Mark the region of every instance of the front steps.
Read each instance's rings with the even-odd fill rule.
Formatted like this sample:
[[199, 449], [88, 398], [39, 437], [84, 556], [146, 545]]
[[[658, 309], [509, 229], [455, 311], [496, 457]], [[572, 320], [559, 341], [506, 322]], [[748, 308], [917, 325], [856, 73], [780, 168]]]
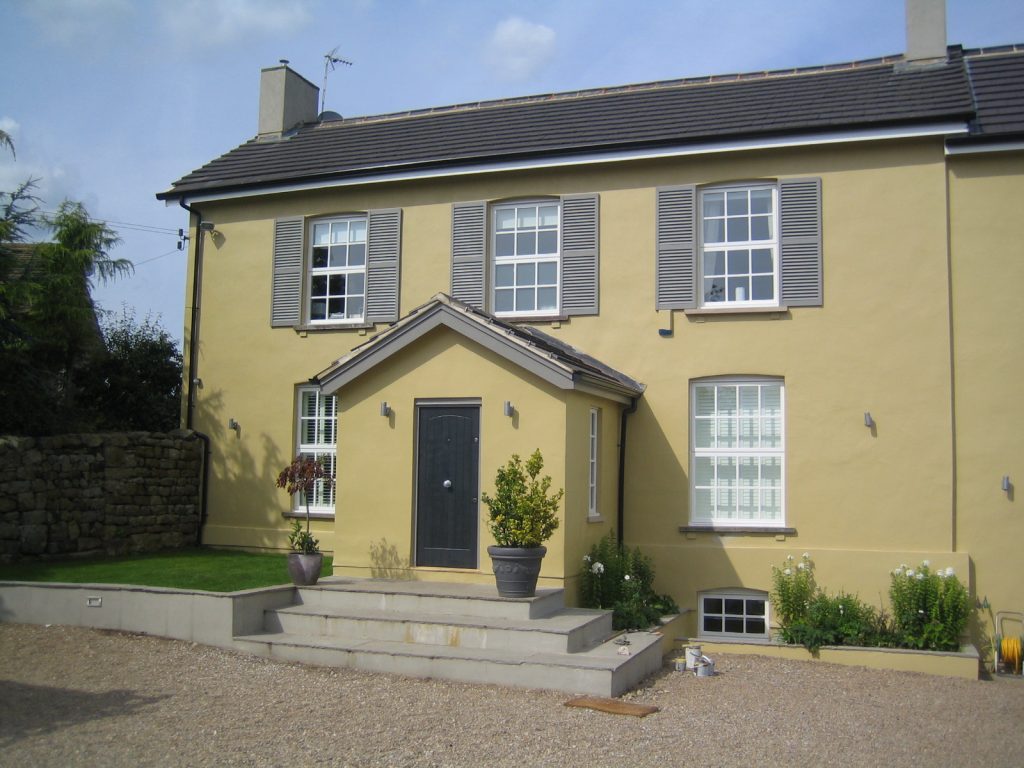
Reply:
[[[294, 606], [264, 610], [263, 633], [234, 637], [235, 646], [242, 650], [276, 659], [409, 675], [618, 697], [662, 666], [660, 635], [644, 632], [612, 633], [610, 612], [564, 607], [563, 590], [539, 590], [535, 598], [517, 599], [498, 597], [493, 586], [344, 579], [324, 579], [316, 587], [298, 588]], [[619, 653], [625, 646], [630, 655]]]

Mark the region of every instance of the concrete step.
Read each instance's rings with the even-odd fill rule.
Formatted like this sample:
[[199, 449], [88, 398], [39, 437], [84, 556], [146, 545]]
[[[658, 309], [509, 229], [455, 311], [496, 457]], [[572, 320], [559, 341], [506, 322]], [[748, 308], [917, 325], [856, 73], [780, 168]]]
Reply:
[[[398, 674], [410, 676], [553, 690], [601, 696], [619, 696], [662, 667], [661, 635], [645, 632], [626, 633], [583, 652], [570, 654], [470, 648], [377, 640], [351, 641], [325, 635], [301, 635], [281, 632], [237, 637], [234, 643], [239, 650], [279, 660]], [[629, 640], [630, 655], [620, 655], [619, 637]]]
[[362, 579], [349, 579], [342, 577], [328, 577], [312, 587], [298, 588], [298, 603], [329, 612], [343, 612], [347, 610], [371, 610], [430, 614], [436, 616], [473, 616], [490, 618], [527, 619], [541, 618], [552, 614], [564, 607], [564, 589], [538, 589], [535, 598], [504, 598], [497, 595], [496, 587], [490, 585]]
[[474, 615], [464, 616], [389, 610], [347, 608], [333, 611], [304, 604], [286, 608], [265, 610], [264, 627], [267, 631], [306, 636], [327, 635], [344, 642], [362, 642], [375, 640], [467, 648], [513, 650], [527, 652], [575, 653], [597, 646], [612, 634], [611, 612], [572, 608], [564, 608], [555, 613], [536, 619], [491, 618]]

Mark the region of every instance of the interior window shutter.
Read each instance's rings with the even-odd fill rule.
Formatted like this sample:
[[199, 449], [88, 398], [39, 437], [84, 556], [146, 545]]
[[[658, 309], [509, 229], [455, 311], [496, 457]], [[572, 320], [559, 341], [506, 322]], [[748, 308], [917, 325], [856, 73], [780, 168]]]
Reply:
[[274, 233], [271, 320], [271, 327], [295, 326], [299, 324], [301, 315], [303, 235], [304, 221], [302, 217], [276, 219]]
[[596, 194], [566, 196], [561, 199], [561, 311], [567, 315], [597, 315], [599, 307], [599, 200]]
[[485, 201], [453, 204], [451, 294], [453, 298], [477, 309], [485, 310], [486, 219], [487, 207]]
[[781, 303], [788, 306], [821, 306], [823, 302], [821, 209], [821, 178], [806, 178], [781, 181], [779, 185], [780, 227]]
[[397, 321], [399, 310], [401, 232], [402, 209], [369, 210], [368, 219], [366, 306], [366, 322], [391, 323]]
[[696, 193], [694, 185], [663, 187], [657, 190], [656, 215], [656, 309], [684, 309], [697, 307], [697, 290], [695, 201]]

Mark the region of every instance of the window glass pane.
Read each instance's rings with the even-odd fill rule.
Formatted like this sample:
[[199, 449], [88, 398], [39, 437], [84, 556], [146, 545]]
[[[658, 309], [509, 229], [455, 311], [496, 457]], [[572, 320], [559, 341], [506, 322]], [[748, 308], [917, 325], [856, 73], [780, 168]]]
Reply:
[[517, 226], [520, 228], [532, 228], [536, 227], [537, 221], [537, 209], [531, 206], [517, 208]]
[[706, 597], [704, 600], [704, 609], [705, 613], [722, 614], [723, 602], [721, 598], [716, 598]]
[[715, 409], [715, 387], [707, 385], [699, 385], [694, 387], [694, 412], [696, 416], [709, 416], [713, 414]]
[[711, 448], [715, 447], [715, 440], [714, 429], [715, 421], [712, 419], [701, 419], [696, 421], [694, 427], [695, 433], [694, 438], [696, 448]]
[[693, 515], [695, 520], [709, 521], [713, 518], [713, 512], [713, 491], [709, 489], [701, 489], [699, 488], [695, 490]]
[[349, 223], [349, 242], [354, 242], [365, 243], [366, 239], [366, 230], [367, 224], [365, 220], [357, 220]]
[[548, 231], [542, 231], [538, 233], [537, 252], [541, 254], [553, 254], [558, 252], [558, 236], [557, 231], [550, 230]]
[[542, 262], [537, 265], [537, 283], [549, 285], [557, 284], [557, 262]]
[[350, 318], [358, 318], [363, 316], [363, 307], [364, 299], [360, 296], [347, 299], [347, 316]]
[[312, 277], [311, 284], [311, 292], [313, 296], [324, 296], [327, 292], [327, 275], [316, 275]]
[[326, 311], [326, 301], [322, 300], [315, 300], [311, 302], [310, 313], [311, 320], [320, 320], [325, 319]]
[[707, 277], [725, 274], [725, 252], [721, 251], [712, 251], [704, 253], [704, 273]]
[[702, 486], [712, 486], [714, 479], [714, 469], [713, 460], [709, 457], [697, 457], [695, 461], [693, 481], [695, 485]]
[[751, 291], [750, 298], [757, 301], [764, 300], [770, 300], [774, 298], [774, 278], [771, 276], [756, 276], [751, 279]]
[[508, 287], [514, 285], [514, 265], [505, 264], [496, 266], [495, 271], [495, 285], [498, 287]]
[[716, 496], [716, 517], [724, 519], [734, 519], [736, 506], [736, 492], [734, 488], [718, 486]]
[[327, 267], [328, 253], [328, 249], [325, 247], [313, 247], [313, 253], [312, 266], [316, 269]]
[[703, 214], [705, 217], [718, 216], [723, 216], [725, 212], [724, 207], [724, 194], [720, 192], [708, 193], [703, 195]]
[[334, 295], [345, 295], [345, 290], [346, 277], [343, 273], [329, 276], [329, 294]]
[[704, 302], [720, 302], [725, 300], [725, 277], [716, 277], [714, 278], [704, 278]]
[[755, 385], [742, 385], [738, 387], [739, 397], [739, 412], [741, 416], [756, 416], [760, 414], [759, 403], [759, 387]]
[[748, 618], [746, 621], [746, 634], [765, 634], [766, 631], [764, 619], [754, 618]]
[[736, 447], [737, 443], [736, 424], [735, 419], [717, 419], [717, 436], [719, 448], [732, 448]]
[[343, 245], [338, 246], [333, 246], [330, 249], [329, 264], [330, 267], [345, 267], [347, 264], [347, 246]]
[[749, 272], [749, 250], [732, 250], [728, 252], [727, 266], [728, 264], [727, 274], [734, 275], [741, 275]]
[[328, 224], [315, 224], [313, 231], [313, 245], [324, 245], [328, 243], [330, 234], [330, 228]]
[[729, 277], [727, 285], [727, 296], [730, 301], [749, 301], [750, 293], [749, 277], [743, 277]]
[[513, 291], [509, 289], [504, 290], [495, 290], [495, 312], [508, 312], [513, 311]]
[[525, 286], [534, 285], [536, 281], [535, 277], [536, 267], [535, 263], [522, 263], [516, 265], [516, 286]]
[[510, 233], [496, 235], [496, 256], [500, 257], [513, 256], [515, 252], [515, 235]]
[[348, 237], [348, 227], [347, 222], [334, 222], [331, 226], [331, 243], [343, 243], [347, 241]]
[[757, 458], [749, 457], [740, 457], [738, 466], [739, 478], [739, 483], [741, 487], [749, 487], [757, 485], [759, 476], [759, 462]]
[[703, 236], [705, 243], [718, 243], [724, 241], [725, 223], [723, 219], [704, 219]]
[[348, 262], [349, 266], [362, 266], [365, 262], [365, 244], [354, 244], [349, 246], [348, 253]]
[[743, 215], [748, 213], [748, 194], [747, 190], [738, 190], [736, 191], [731, 191], [727, 193], [727, 212], [729, 216]]
[[495, 230], [510, 230], [514, 229], [515, 223], [515, 210], [511, 208], [500, 208], [495, 210]]
[[746, 612], [748, 616], [765, 616], [765, 600], [757, 600], [751, 599], [746, 601]]
[[761, 461], [761, 481], [763, 485], [771, 487], [781, 485], [781, 460], [776, 457], [764, 457]]
[[733, 219], [728, 219], [727, 232], [727, 240], [730, 242], [740, 242], [747, 241], [749, 236], [748, 223], [748, 219], [744, 218], [735, 218]]
[[705, 615], [704, 620], [704, 631], [709, 632], [722, 632], [722, 621], [721, 617], [709, 616]]
[[744, 612], [744, 603], [743, 599], [727, 598], [724, 601], [724, 613], [743, 616]]
[[724, 622], [724, 631], [730, 633], [743, 633], [744, 629], [744, 620], [741, 618], [735, 618], [727, 617]]
[[716, 462], [717, 484], [721, 487], [733, 488], [738, 484], [738, 460], [734, 457], [719, 457]]
[[348, 275], [347, 284], [348, 294], [360, 296], [363, 294], [364, 290], [365, 275], [361, 272], [356, 272]]
[[737, 412], [737, 387], [733, 385], [722, 385], [718, 387], [718, 394], [717, 407], [719, 416], [735, 415]]
[[516, 311], [531, 311], [535, 309], [535, 294], [533, 288], [520, 288], [516, 290]]
[[328, 317], [331, 319], [343, 319], [345, 316], [345, 300], [342, 298], [332, 299], [334, 298], [328, 300]]
[[771, 216], [756, 216], [751, 218], [751, 240], [771, 240]]
[[764, 416], [770, 416], [781, 417], [781, 387], [777, 384], [766, 384], [761, 386], [762, 408]]
[[519, 232], [516, 236], [516, 252], [518, 256], [536, 255], [536, 232]]
[[537, 291], [537, 309], [542, 310], [553, 310], [557, 309], [557, 289], [552, 287], [547, 288], [539, 288]]
[[774, 270], [772, 251], [771, 249], [760, 248], [751, 250], [751, 272], [763, 274], [772, 274]]
[[540, 207], [540, 225], [546, 227], [553, 227], [558, 225], [559, 221], [559, 205], [546, 205]]
[[750, 191], [750, 212], [754, 214], [772, 213], [772, 201], [773, 193], [771, 189], [756, 189]]

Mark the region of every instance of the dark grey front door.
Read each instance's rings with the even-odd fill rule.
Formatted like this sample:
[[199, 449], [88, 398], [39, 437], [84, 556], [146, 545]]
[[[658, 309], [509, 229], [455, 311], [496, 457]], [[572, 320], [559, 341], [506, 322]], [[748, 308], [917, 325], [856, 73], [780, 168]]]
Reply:
[[416, 557], [416, 565], [473, 569], [477, 567], [478, 515], [479, 408], [475, 406], [420, 406], [418, 414]]

